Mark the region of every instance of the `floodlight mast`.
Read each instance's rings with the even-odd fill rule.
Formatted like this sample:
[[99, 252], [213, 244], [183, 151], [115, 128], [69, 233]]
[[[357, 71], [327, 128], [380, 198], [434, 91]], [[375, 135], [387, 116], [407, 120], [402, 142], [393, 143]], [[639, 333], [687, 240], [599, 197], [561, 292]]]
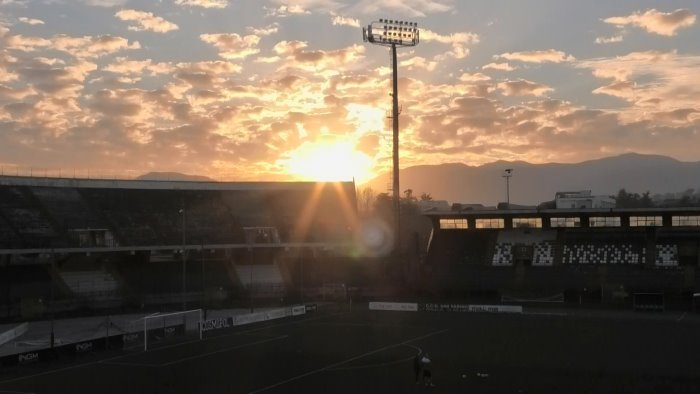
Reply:
[[363, 41], [378, 45], [391, 47], [391, 55], [393, 76], [392, 81], [392, 99], [393, 103], [392, 110], [393, 132], [393, 168], [392, 190], [394, 219], [395, 257], [399, 259], [401, 246], [400, 233], [400, 197], [399, 174], [399, 122], [397, 56], [396, 51], [397, 47], [409, 47], [416, 46], [419, 42], [419, 30], [416, 22], [382, 19], [373, 22], [363, 29]]

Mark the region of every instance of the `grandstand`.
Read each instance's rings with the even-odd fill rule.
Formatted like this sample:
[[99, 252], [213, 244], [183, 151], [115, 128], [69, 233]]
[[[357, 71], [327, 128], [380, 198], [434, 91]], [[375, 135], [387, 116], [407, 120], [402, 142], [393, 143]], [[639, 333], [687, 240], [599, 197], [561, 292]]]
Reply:
[[633, 209], [585, 208], [570, 209], [470, 210], [426, 213], [434, 226], [425, 261], [422, 285], [425, 291], [444, 295], [485, 294], [503, 298], [514, 294], [530, 296], [534, 300], [542, 296], [559, 295], [558, 299], [576, 302], [632, 303], [632, 294], [649, 292], [666, 294], [666, 299], [687, 302], [700, 285], [697, 266], [700, 262], [700, 208], [663, 208]]
[[0, 176], [0, 320], [29, 320], [48, 315], [77, 313], [87, 308], [92, 313], [100, 309], [161, 309], [185, 303], [195, 306], [244, 303], [291, 296], [299, 291], [302, 282], [307, 286], [321, 285], [327, 280], [323, 270], [301, 270], [301, 266], [316, 267], [332, 261], [351, 241], [356, 220], [355, 183], [267, 182], [234, 183], [218, 182], [108, 180]]

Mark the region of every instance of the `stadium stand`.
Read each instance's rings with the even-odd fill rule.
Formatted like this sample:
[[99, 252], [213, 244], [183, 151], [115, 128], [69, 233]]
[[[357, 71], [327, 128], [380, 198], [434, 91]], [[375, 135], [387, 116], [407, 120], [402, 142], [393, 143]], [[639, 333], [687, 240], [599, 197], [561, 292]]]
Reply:
[[[280, 296], [299, 286], [295, 282], [305, 279], [308, 287], [328, 279], [319, 274], [289, 275], [287, 266], [292, 254], [298, 262], [320, 267], [333, 256], [300, 251], [322, 248], [330, 250], [350, 242], [356, 219], [355, 185], [351, 182], [331, 183], [222, 183], [214, 182], [101, 180], [0, 176], [0, 319], [36, 318], [50, 310], [54, 313], [78, 313], [86, 307], [92, 313], [101, 308], [171, 308], [185, 299], [190, 303], [216, 302], [220, 306], [237, 306], [237, 302], [248, 302], [248, 293], [254, 291], [257, 299]], [[251, 290], [237, 271], [251, 263], [250, 248], [253, 252], [254, 283]], [[254, 236], [248, 237], [245, 229], [253, 229]]]
[[619, 294], [664, 293], [667, 300], [680, 299], [687, 301], [700, 285], [700, 227], [691, 219], [700, 216], [699, 208], [602, 209], [522, 209], [518, 208], [424, 213], [432, 222], [433, 229], [420, 284], [422, 291], [430, 294], [475, 296], [491, 292], [504, 295], [526, 294], [530, 300], [529, 294], [564, 294], [568, 303], [588, 299], [597, 302], [625, 302], [631, 305], [632, 297]]

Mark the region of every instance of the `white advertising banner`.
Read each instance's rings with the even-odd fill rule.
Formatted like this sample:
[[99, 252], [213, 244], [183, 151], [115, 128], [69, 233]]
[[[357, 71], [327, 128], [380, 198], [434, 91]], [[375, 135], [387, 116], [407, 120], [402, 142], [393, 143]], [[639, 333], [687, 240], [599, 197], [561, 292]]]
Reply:
[[482, 312], [503, 313], [522, 313], [522, 306], [506, 305], [469, 305], [469, 312]]
[[418, 303], [407, 303], [385, 302], [369, 302], [369, 310], [376, 310], [399, 311], [414, 311], [412, 312], [418, 311]]

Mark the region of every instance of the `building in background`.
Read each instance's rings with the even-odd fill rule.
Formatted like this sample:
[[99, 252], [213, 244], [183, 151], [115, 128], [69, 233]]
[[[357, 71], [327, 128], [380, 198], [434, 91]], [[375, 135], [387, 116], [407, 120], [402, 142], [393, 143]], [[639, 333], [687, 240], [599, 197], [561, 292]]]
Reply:
[[582, 191], [573, 191], [557, 192], [555, 195], [556, 209], [596, 209], [615, 208], [616, 204], [615, 199], [609, 196], [593, 196], [591, 190], [586, 190]]

